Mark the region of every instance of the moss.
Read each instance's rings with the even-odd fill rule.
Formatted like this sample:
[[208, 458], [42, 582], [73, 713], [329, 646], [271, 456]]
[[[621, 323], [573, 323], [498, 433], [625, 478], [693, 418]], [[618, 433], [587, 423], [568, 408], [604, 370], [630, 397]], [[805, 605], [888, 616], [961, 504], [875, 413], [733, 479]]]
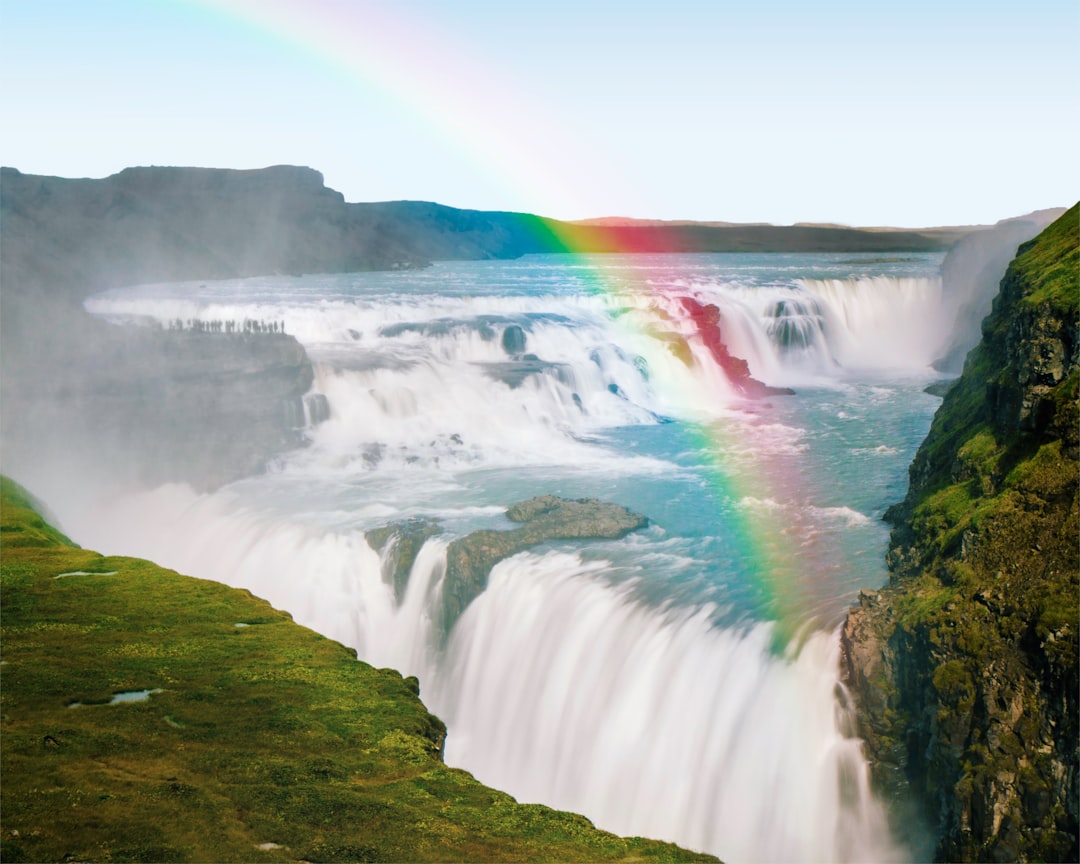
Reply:
[[1048, 306], [1067, 314], [1075, 312], [1080, 294], [1080, 248], [1076, 239], [1080, 229], [1080, 205], [1074, 205], [1069, 211], [1057, 220], [1035, 239], [1021, 246], [1012, 266], [1017, 274], [1030, 287], [1021, 302], [1029, 306]]
[[[354, 651], [304, 628], [250, 593], [177, 574], [138, 559], [103, 556], [71, 546], [34, 512], [18, 488], [4, 482], [0, 510], [10, 530], [1, 534], [4, 666], [0, 706], [4, 720], [0, 796], [4, 819], [3, 860], [187, 861], [506, 860], [673, 860], [706, 858], [664, 843], [609, 835], [579, 816], [517, 803], [440, 761], [445, 726], [418, 701], [416, 681], [358, 662]], [[155, 690], [145, 701], [107, 705], [115, 692]], [[32, 535], [37, 542], [9, 544], [7, 539]], [[54, 577], [75, 570], [99, 575]]]
[[940, 581], [930, 575], [924, 575], [914, 582], [896, 601], [896, 618], [902, 628], [909, 630], [933, 619], [951, 602], [955, 600], [958, 591], [954, 588], [942, 585]]
[[41, 504], [24, 488], [6, 476], [0, 476], [0, 536], [4, 545], [9, 548], [20, 546], [52, 546], [57, 544], [75, 546], [68, 538], [47, 522], [40, 512], [42, 508]]
[[953, 659], [942, 664], [935, 671], [932, 678], [933, 685], [943, 700], [954, 703], [965, 703], [969, 708], [974, 699], [974, 685], [966, 663], [957, 659]]

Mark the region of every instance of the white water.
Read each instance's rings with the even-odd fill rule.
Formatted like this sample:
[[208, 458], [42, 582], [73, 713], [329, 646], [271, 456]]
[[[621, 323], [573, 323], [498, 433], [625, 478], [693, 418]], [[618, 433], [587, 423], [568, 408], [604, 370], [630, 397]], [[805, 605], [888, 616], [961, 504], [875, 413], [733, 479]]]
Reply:
[[[91, 310], [115, 318], [283, 319], [317, 362], [315, 390], [328, 397], [332, 417], [310, 432], [310, 447], [285, 457], [273, 472], [203, 497], [176, 485], [60, 511], [67, 533], [103, 552], [141, 555], [185, 572], [248, 588], [373, 663], [420, 676], [425, 703], [448, 723], [447, 761], [518, 797], [584, 813], [610, 831], [669, 839], [739, 861], [903, 861], [874, 796], [838, 681], [836, 622], [859, 588], [882, 582], [885, 532], [877, 517], [902, 495], [906, 466], [937, 402], [920, 392], [945, 335], [935, 331], [941, 292], [934, 261], [853, 267], [833, 256], [655, 256], [578, 259], [540, 256], [520, 261], [440, 265], [427, 272], [146, 287], [94, 298]], [[511, 502], [545, 493], [613, 499], [649, 516], [652, 526], [621, 541], [546, 546], [501, 562], [443, 643], [431, 624], [439, 615], [446, 543], [476, 528], [509, 528], [501, 513]], [[799, 396], [742, 405], [679, 304], [682, 296], [719, 307], [725, 343], [761, 380], [800, 387]], [[399, 604], [364, 531], [417, 515], [439, 519], [444, 532], [424, 545]], [[795, 601], [802, 637], [779, 656], [772, 649], [775, 607], [763, 585]], [[500, 340], [511, 325], [522, 328], [531, 360], [506, 352]], [[745, 521], [764, 539], [749, 546], [737, 527]], [[765, 560], [761, 541], [781, 551]], [[760, 577], [761, 559], [779, 569]], [[608, 292], [591, 290], [598, 272]], [[693, 363], [679, 358], [682, 339]]]

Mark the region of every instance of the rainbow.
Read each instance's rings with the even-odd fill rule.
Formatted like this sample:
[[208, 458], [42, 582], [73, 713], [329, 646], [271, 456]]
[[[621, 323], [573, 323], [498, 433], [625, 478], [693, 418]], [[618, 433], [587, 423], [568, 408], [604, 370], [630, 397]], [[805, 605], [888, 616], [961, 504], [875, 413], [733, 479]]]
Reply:
[[[532, 152], [530, 141], [507, 130], [486, 106], [520, 104], [522, 95], [502, 90], [503, 74], [479, 66], [463, 46], [458, 46], [394, 4], [324, 0], [174, 0], [180, 4], [255, 30], [287, 51], [298, 52], [355, 82], [357, 87], [378, 92], [417, 116], [438, 138], [524, 200], [551, 203], [552, 209], [573, 198], [560, 179], [537, 170], [545, 161], [542, 154]], [[783, 651], [806, 622], [798, 588], [805, 565], [790, 534], [765, 507], [752, 510], [739, 502], [784, 500], [783, 490], [793, 482], [763, 460], [752, 482], [740, 478], [724, 455], [738, 448], [733, 436], [742, 425], [710, 422], [684, 425], [689, 444], [705, 456], [705, 468], [714, 498], [725, 503], [720, 514], [736, 548], [730, 549], [756, 587], [761, 610], [776, 622], [774, 648]], [[660, 229], [637, 223], [633, 226], [571, 223], [520, 214], [520, 226], [539, 250], [580, 255], [599, 252], [635, 253], [671, 250]], [[700, 303], [687, 297], [683, 309], [696, 328], [696, 338], [709, 345], [718, 360], [719, 332], [711, 333]], [[611, 298], [615, 306], [632, 299], [599, 269], [589, 270], [592, 289]], [[697, 392], [677, 395], [688, 406], [729, 396]], [[689, 366], [693, 361], [689, 344], [673, 342], [670, 348]], [[545, 117], [536, 121], [558, 127], [557, 118]], [[453, 82], [439, 72], [453, 66]]]
[[[426, 20], [410, 13], [404, 5], [366, 0], [172, 0], [178, 6], [204, 11], [211, 23], [232, 23], [253, 31], [285, 50], [352, 82], [361, 92], [377, 94], [430, 130], [432, 138], [453, 151], [481, 175], [509, 193], [511, 199], [535, 201], [542, 212], [557, 213], [579, 197], [564, 179], [543, 168], [550, 160], [524, 126], [514, 127], [507, 121], [506, 108], [513, 105], [515, 117], [539, 118], [543, 113], [506, 83], [506, 71], [481, 65], [470, 46], [457, 42], [447, 33], [434, 31]], [[543, 116], [550, 134], [568, 142], [576, 139], [573, 129], [561, 128], [557, 117]], [[596, 166], [596, 174], [603, 174], [603, 166]]]

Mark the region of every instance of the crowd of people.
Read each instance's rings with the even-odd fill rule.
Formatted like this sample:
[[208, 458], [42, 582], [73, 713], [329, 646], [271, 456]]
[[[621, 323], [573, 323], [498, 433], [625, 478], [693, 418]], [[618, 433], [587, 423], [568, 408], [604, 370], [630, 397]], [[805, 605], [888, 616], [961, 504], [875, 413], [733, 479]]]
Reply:
[[285, 321], [270, 321], [250, 319], [245, 319], [241, 322], [230, 320], [215, 320], [207, 321], [200, 319], [191, 319], [185, 320], [179, 318], [168, 321], [168, 330], [176, 332], [216, 333], [233, 334], [257, 334], [261, 335], [270, 334], [285, 334]]

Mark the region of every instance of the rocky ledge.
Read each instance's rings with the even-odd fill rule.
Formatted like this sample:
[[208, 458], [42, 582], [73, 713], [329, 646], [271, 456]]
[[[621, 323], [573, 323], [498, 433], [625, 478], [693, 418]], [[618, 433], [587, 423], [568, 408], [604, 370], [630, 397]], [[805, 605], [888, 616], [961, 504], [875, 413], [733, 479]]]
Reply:
[[843, 628], [843, 673], [853, 694], [877, 787], [895, 801], [913, 799], [930, 829], [939, 860], [1078, 860], [1078, 630], [1080, 626], [1080, 572], [1078, 522], [1080, 415], [1078, 408], [1078, 210], [1075, 206], [1034, 240], [1021, 246], [1003, 281], [978, 347], [969, 354], [961, 378], [948, 391], [910, 470], [910, 488], [905, 501], [886, 514], [895, 526], [889, 552], [890, 582], [879, 592], [863, 592]]
[[47, 470], [92, 477], [111, 484], [153, 485], [168, 482], [186, 482], [203, 491], [260, 471], [275, 454], [301, 444], [306, 420], [303, 399], [313, 380], [312, 366], [300, 342], [285, 334], [212, 334], [111, 326], [90, 319], [73, 317], [75, 338], [39, 339], [33, 347], [19, 351], [19, 361], [1, 371], [5, 407], [0, 422], [6, 457], [13, 466], [45, 466]]
[[519, 552], [550, 540], [601, 539], [618, 539], [649, 524], [646, 518], [619, 505], [592, 499], [569, 500], [546, 494], [512, 505], [506, 512], [507, 519], [522, 526], [507, 531], [479, 530], [451, 542], [447, 550], [447, 571], [444, 583], [442, 628], [445, 634], [464, 610], [486, 587], [491, 569], [498, 562]]

